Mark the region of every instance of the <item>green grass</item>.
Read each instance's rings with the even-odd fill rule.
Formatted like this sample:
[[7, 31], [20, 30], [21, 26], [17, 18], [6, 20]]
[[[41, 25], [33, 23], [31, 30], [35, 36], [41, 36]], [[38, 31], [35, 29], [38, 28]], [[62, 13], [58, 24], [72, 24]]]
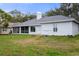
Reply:
[[8, 56], [6, 55], [11, 56], [72, 56], [76, 55], [77, 56], [78, 55], [79, 57], [79, 35], [73, 37], [67, 36], [42, 36], [28, 35], [20, 34], [22, 35], [0, 35], [0, 55], [3, 56]]

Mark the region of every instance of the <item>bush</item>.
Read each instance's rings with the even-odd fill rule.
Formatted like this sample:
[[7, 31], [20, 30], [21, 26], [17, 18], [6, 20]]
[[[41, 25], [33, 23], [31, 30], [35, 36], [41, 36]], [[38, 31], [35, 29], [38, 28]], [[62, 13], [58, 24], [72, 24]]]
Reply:
[[67, 37], [71, 38], [75, 37], [72, 35], [67, 35]]

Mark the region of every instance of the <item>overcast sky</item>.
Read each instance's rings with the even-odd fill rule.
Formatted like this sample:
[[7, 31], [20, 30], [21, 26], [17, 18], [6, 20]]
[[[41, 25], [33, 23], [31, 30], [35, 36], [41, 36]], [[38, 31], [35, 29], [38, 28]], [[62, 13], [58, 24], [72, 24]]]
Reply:
[[61, 7], [60, 6], [60, 4], [56, 3], [0, 3], [0, 8], [7, 12], [11, 11], [12, 10], [16, 9], [24, 13], [31, 13], [42, 12], [43, 13], [47, 11], [53, 9]]

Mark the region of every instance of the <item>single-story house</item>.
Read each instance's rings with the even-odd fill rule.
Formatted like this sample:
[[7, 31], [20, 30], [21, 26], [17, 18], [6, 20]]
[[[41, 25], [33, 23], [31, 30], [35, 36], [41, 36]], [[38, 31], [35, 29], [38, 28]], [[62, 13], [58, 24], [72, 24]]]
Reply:
[[40, 35], [74, 35], [79, 34], [79, 21], [78, 21], [73, 18], [60, 15], [55, 16], [43, 17], [42, 16], [40, 12], [39, 14], [38, 12], [37, 17], [36, 19], [29, 20], [22, 23], [14, 23], [14, 24], [9, 26], [12, 32], [12, 34], [27, 34]]

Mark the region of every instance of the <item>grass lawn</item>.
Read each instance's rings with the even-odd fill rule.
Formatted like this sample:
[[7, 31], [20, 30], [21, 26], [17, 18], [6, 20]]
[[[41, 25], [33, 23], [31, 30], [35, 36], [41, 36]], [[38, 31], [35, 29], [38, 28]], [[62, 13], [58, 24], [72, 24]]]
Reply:
[[0, 35], [0, 55], [3, 56], [4, 55], [15, 56], [19, 55], [17, 56], [68, 56], [66, 55], [72, 56], [76, 55], [77, 56], [78, 55], [79, 57], [79, 35], [73, 37], [65, 36], [41, 36], [27, 35]]

